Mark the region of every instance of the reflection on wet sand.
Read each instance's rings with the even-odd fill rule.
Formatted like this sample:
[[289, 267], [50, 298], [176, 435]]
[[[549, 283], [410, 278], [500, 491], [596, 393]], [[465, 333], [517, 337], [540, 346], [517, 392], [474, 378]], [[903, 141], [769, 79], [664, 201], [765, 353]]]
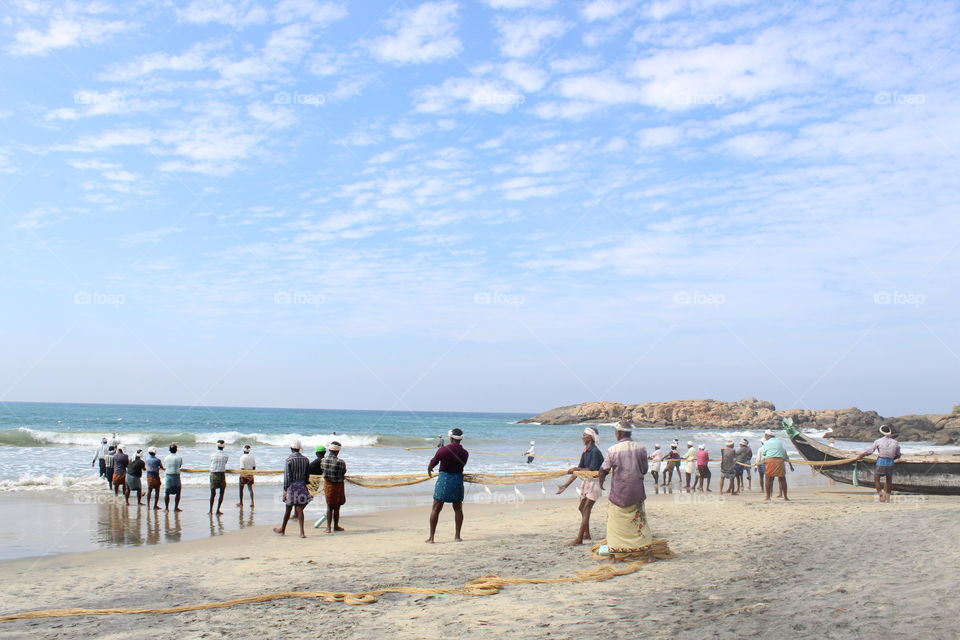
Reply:
[[181, 517], [179, 512], [173, 512], [173, 521], [171, 525], [171, 516], [170, 512], [164, 512], [164, 542], [179, 542], [181, 538], [182, 533]]

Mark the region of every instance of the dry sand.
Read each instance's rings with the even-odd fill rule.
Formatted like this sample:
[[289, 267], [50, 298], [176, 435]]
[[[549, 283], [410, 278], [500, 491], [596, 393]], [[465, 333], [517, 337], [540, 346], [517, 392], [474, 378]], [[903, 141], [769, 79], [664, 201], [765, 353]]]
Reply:
[[[454, 638], [736, 638], [957, 638], [960, 631], [954, 604], [960, 563], [960, 499], [945, 497], [902, 497], [889, 505], [836, 488], [829, 494], [812, 490], [797, 491], [792, 502], [764, 503], [757, 493], [719, 500], [717, 494], [651, 496], [647, 510], [657, 536], [668, 538], [678, 558], [647, 565], [638, 573], [599, 583], [508, 586], [495, 596], [386, 594], [375, 604], [359, 606], [296, 599], [171, 615], [118, 615], [0, 623], [0, 638], [114, 638], [118, 640], [214, 638]], [[466, 505], [465, 542], [452, 543], [452, 511], [443, 512], [436, 545], [425, 545], [426, 509], [418, 508], [344, 518], [345, 534], [326, 535], [311, 528], [305, 541], [289, 533], [282, 539], [265, 526], [213, 538], [158, 546], [99, 551], [1, 563], [2, 613], [61, 607], [161, 607], [293, 590], [353, 591], [389, 586], [458, 586], [485, 573], [519, 577], [561, 577], [595, 565], [587, 547], [566, 547], [577, 525], [575, 501], [528, 501], [518, 505]], [[606, 499], [595, 508], [594, 537], [603, 537]]]

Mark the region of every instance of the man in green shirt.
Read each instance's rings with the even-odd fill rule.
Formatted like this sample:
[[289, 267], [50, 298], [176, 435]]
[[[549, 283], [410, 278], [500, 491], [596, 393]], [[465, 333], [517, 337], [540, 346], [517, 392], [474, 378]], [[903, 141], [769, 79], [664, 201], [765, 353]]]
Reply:
[[766, 485], [766, 502], [771, 499], [774, 478], [778, 479], [780, 494], [785, 501], [789, 501], [787, 493], [787, 483], [785, 475], [785, 465], [789, 465], [792, 472], [794, 468], [788, 457], [784, 444], [769, 430], [765, 433], [765, 437], [760, 450], [762, 458], [765, 465]]

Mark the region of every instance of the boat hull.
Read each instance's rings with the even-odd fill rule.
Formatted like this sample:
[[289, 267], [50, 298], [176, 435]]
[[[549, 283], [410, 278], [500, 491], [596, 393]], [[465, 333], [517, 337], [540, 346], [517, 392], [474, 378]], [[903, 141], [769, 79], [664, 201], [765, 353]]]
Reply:
[[[960, 461], [946, 461], [938, 459], [929, 461], [915, 460], [901, 460], [896, 463], [894, 468], [892, 490], [900, 492], [925, 494], [960, 495]], [[865, 459], [856, 463], [848, 463], [839, 465], [820, 467], [819, 471], [824, 475], [842, 483], [870, 487], [874, 485], [875, 477], [874, 473], [875, 465], [871, 460]], [[850, 453], [841, 451], [815, 441], [799, 433], [790, 438], [799, 453], [807, 460], [813, 462], [840, 460], [850, 457]]]

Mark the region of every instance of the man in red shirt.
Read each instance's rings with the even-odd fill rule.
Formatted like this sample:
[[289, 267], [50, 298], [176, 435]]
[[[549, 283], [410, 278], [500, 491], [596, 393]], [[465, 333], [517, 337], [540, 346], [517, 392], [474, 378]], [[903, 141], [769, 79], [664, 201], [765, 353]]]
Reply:
[[427, 543], [433, 543], [440, 513], [445, 502], [452, 503], [455, 515], [455, 541], [460, 542], [463, 519], [462, 504], [464, 495], [463, 478], [463, 470], [468, 458], [468, 452], [460, 445], [464, 433], [458, 428], [454, 428], [449, 433], [450, 444], [438, 449], [428, 466], [428, 476], [432, 477], [433, 468], [439, 464], [439, 475], [435, 486], [433, 506], [429, 520], [429, 536], [426, 540]]

